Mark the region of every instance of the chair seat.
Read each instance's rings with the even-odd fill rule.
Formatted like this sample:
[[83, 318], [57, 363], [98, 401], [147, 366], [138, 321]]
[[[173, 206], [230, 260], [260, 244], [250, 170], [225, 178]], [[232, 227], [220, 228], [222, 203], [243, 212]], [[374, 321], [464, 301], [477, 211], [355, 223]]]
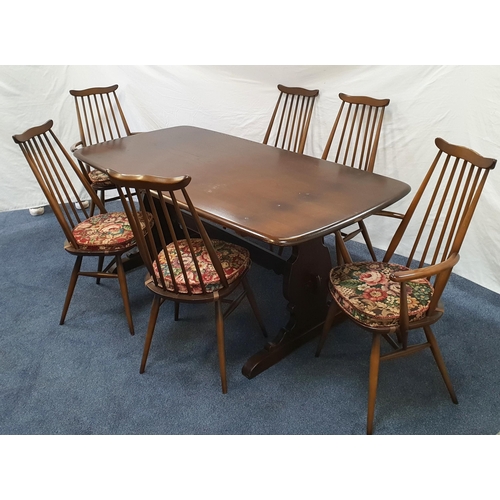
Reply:
[[80, 248], [85, 250], [106, 251], [114, 251], [133, 246], [135, 242], [131, 226], [125, 212], [112, 212], [93, 216], [77, 225], [73, 230], [73, 234]]
[[113, 187], [113, 183], [111, 182], [107, 173], [96, 169], [92, 169], [88, 174], [91, 182], [94, 185], [102, 187]]
[[[221, 263], [227, 280], [229, 284], [233, 282], [249, 268], [251, 263], [249, 251], [243, 247], [219, 240], [212, 240], [213, 246]], [[202, 239], [191, 239], [194, 251], [207, 292], [212, 293], [224, 287], [211, 261]], [[197, 294], [204, 293], [190, 252], [186, 240], [180, 240], [179, 245], [192, 293]], [[175, 279], [179, 293], [188, 293], [182, 269], [173, 242], [167, 246], [167, 251], [172, 264]], [[157, 255], [165, 278], [167, 291], [175, 291], [164, 251]], [[155, 262], [153, 266], [155, 274], [159, 278], [157, 265]]]
[[[398, 271], [408, 270], [408, 268], [397, 264], [377, 262], [358, 262], [337, 267], [331, 270], [330, 277], [330, 292], [337, 303], [345, 312], [359, 322], [369, 327], [390, 327], [399, 325], [400, 307], [400, 283], [390, 280], [390, 275]], [[427, 279], [418, 279], [407, 283], [407, 292], [408, 312], [410, 321], [416, 321], [424, 317], [429, 306], [433, 291], [433, 287]]]

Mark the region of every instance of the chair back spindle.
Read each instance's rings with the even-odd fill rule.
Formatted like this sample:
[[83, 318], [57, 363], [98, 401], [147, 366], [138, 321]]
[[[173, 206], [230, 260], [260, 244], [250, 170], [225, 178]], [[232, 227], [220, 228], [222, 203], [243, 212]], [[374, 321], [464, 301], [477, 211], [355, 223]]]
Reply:
[[385, 109], [390, 103], [390, 99], [379, 99], [363, 96], [350, 96], [340, 92], [341, 105], [323, 153], [322, 159], [327, 160], [332, 148], [333, 155], [330, 160], [340, 164], [372, 172], [374, 167]]
[[[71, 147], [72, 152], [79, 148], [88, 146], [132, 135], [116, 92], [118, 88], [117, 84], [107, 87], [96, 87], [79, 90], [70, 90], [69, 92], [74, 98], [80, 137], [80, 140]], [[98, 193], [102, 202], [118, 200], [118, 196], [112, 195], [106, 199], [106, 192], [115, 189], [107, 175], [78, 160], [81, 169], [94, 190]], [[91, 214], [93, 214], [95, 205], [91, 202]]]
[[53, 121], [50, 120], [43, 125], [31, 129], [23, 134], [13, 136], [14, 142], [18, 144], [24, 155], [49, 204], [62, 228], [66, 237], [74, 247], [78, 247], [72, 233], [72, 229], [90, 216], [84, 203], [70, 176], [74, 175], [81, 183], [85, 189], [85, 194], [89, 196], [102, 213], [107, 213], [99, 198], [92, 189], [86, 178], [68, 153], [52, 130]]
[[129, 127], [118, 98], [116, 92], [118, 85], [114, 85], [109, 87], [98, 87], [81, 90], [70, 90], [70, 94], [74, 97], [82, 146], [87, 146], [131, 135]]
[[280, 93], [271, 118], [263, 143], [272, 145], [279, 148], [295, 152], [302, 154], [304, 150], [311, 119], [315, 98], [319, 95], [319, 90], [311, 90], [295, 87], [287, 87], [280, 84], [278, 87]]
[[[373, 173], [385, 109], [390, 103], [390, 99], [377, 99], [365, 96], [351, 96], [339, 93], [341, 104], [322, 155], [323, 160], [330, 160], [346, 166], [366, 171]], [[363, 220], [356, 224], [358, 228], [351, 230], [345, 229], [336, 232], [336, 241], [337, 263], [340, 264], [350, 257], [344, 243], [361, 234], [373, 261], [377, 259], [367, 228]], [[331, 159], [328, 157], [332, 151]]]
[[450, 144], [438, 137], [435, 141], [438, 151], [430, 168], [399, 226], [390, 244], [383, 260], [387, 263], [397, 248], [416, 210], [422, 203], [427, 202], [427, 207], [422, 208], [423, 215], [416, 231], [416, 236], [408, 256], [407, 267], [415, 267], [414, 260], [418, 261], [418, 267], [437, 264], [446, 260], [453, 254], [458, 254], [490, 170], [496, 166], [496, 160], [483, 157], [470, 149]]
[[[206, 250], [212, 266], [224, 288], [228, 287], [228, 281], [214, 247], [192, 202], [186, 189], [191, 180], [190, 176], [185, 176], [168, 179], [158, 178], [151, 176], [129, 176], [110, 171], [110, 177], [117, 186], [125, 211], [131, 223], [133, 232], [137, 235], [136, 241], [142, 258], [155, 285], [167, 292], [180, 293], [190, 295], [211, 293], [205, 282], [204, 273], [199, 264], [199, 240], [202, 239], [202, 247]], [[138, 222], [140, 212], [153, 214], [146, 231], [140, 229]], [[137, 189], [138, 199], [137, 205], [130, 196], [133, 189]], [[154, 224], [155, 231], [151, 230]]]

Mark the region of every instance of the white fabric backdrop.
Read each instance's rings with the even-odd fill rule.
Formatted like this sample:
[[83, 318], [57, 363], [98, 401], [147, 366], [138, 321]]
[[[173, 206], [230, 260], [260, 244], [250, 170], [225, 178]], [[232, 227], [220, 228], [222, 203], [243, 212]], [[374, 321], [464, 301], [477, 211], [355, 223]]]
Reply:
[[[452, 143], [467, 146], [488, 157], [500, 158], [500, 66], [0, 66], [0, 172], [2, 180], [0, 191], [0, 211], [22, 209], [47, 204], [18, 147], [13, 143], [11, 136], [53, 118], [55, 132], [67, 147], [79, 140], [74, 106], [68, 90], [119, 83], [118, 93], [132, 131], [144, 131], [179, 125], [196, 125], [261, 142], [278, 94], [276, 84], [319, 89], [305, 153], [317, 157], [321, 155], [339, 105], [338, 92], [392, 99], [386, 113], [375, 169], [378, 173], [403, 180], [416, 189], [437, 151], [433, 140], [439, 136]], [[500, 172], [492, 171], [461, 253], [462, 258], [454, 272], [499, 293], [500, 281], [496, 254], [500, 241], [500, 232], [498, 228]], [[367, 222], [374, 244], [385, 249], [395, 228], [394, 221], [372, 217]], [[405, 210], [412, 194], [394, 206], [394, 210]], [[402, 246], [397, 250], [403, 254], [409, 250]]]

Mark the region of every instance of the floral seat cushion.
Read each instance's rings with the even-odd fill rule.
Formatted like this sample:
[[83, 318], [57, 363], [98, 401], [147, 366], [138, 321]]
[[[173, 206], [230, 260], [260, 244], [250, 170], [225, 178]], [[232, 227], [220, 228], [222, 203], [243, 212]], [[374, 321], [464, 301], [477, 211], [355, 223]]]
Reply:
[[[251, 263], [248, 249], [219, 240], [211, 240], [223, 269], [228, 283], [232, 283], [248, 269]], [[201, 239], [191, 239], [195, 254], [207, 292], [211, 293], [222, 288], [223, 286], [206, 249]], [[204, 293], [186, 240], [179, 240], [179, 246], [192, 293], [199, 294]], [[166, 247], [172, 266], [179, 293], [189, 293], [173, 242]], [[167, 290], [175, 291], [164, 250], [158, 256], [160, 265], [165, 281]], [[156, 276], [160, 278], [156, 262], [153, 267]]]
[[[129, 222], [125, 212], [112, 212], [93, 216], [77, 225], [73, 230], [73, 235], [80, 249], [102, 251], [114, 251], [133, 246], [135, 242], [134, 236]], [[152, 217], [149, 213], [147, 217]]]
[[89, 171], [88, 175], [90, 179], [91, 183], [97, 187], [112, 187], [113, 185], [107, 173], [96, 169]]
[[[358, 321], [370, 327], [390, 327], [398, 325], [400, 312], [400, 283], [390, 280], [390, 275], [395, 272], [409, 269], [398, 264], [375, 262], [359, 262], [345, 265], [332, 269], [330, 275], [330, 290], [334, 299], [344, 311]], [[407, 298], [410, 321], [414, 321], [424, 317], [429, 306], [433, 291], [433, 287], [427, 279], [418, 279], [407, 283]]]

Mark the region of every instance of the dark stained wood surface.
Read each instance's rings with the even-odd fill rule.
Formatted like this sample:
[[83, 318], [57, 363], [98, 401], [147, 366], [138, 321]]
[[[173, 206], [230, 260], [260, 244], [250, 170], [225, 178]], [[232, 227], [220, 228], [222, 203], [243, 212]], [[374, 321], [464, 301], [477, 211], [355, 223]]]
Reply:
[[[248, 378], [252, 378], [270, 367], [294, 350], [318, 334], [327, 314], [328, 277], [332, 265], [328, 248], [324, 245], [323, 236], [363, 219], [403, 198], [411, 189], [407, 184], [386, 177], [221, 133], [189, 126], [182, 126], [143, 133], [83, 148], [74, 152], [76, 157], [87, 164], [104, 171], [111, 169], [122, 174], [139, 174], [166, 177], [191, 176], [190, 195], [199, 214], [206, 219], [245, 236], [251, 236], [271, 244], [292, 247], [291, 255], [284, 265], [277, 265], [283, 269], [283, 294], [288, 303], [289, 319], [273, 340], [248, 359], [241, 372]], [[274, 260], [283, 261], [279, 255], [268, 252]]]
[[112, 169], [123, 174], [140, 174], [173, 177], [187, 175], [193, 178], [190, 188], [191, 196], [199, 213], [207, 219], [274, 245], [291, 246], [325, 235], [364, 218], [404, 197], [410, 190], [408, 184], [379, 175], [360, 171], [330, 162], [221, 133], [189, 126], [180, 126], [148, 132], [87, 147], [73, 153], [78, 159], [100, 170]]

